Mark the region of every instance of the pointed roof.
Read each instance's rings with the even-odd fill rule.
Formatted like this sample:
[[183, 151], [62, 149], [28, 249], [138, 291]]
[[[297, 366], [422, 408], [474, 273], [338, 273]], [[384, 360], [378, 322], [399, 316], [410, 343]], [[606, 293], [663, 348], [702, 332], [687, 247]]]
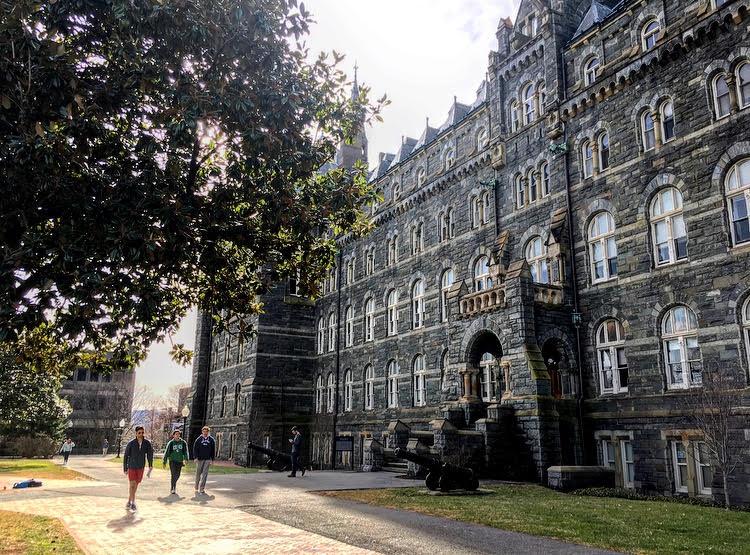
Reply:
[[354, 78], [352, 86], [351, 95], [351, 100], [355, 100], [359, 98], [360, 90], [358, 84], [358, 80], [357, 73], [358, 67], [355, 61], [354, 70]]
[[472, 111], [487, 100], [488, 94], [488, 84], [487, 80], [483, 80], [477, 89], [476, 93], [476, 97], [474, 103], [470, 106], [470, 111]]
[[408, 137], [402, 138], [402, 143], [390, 165], [389, 169], [394, 167], [406, 160], [406, 159], [413, 150], [418, 140]]
[[597, 0], [592, 0], [591, 5], [584, 16], [579, 26], [573, 36], [574, 38], [582, 34], [589, 29], [605, 20], [612, 12], [612, 9]]
[[385, 153], [381, 152], [379, 155], [378, 163], [374, 169], [373, 169], [368, 178], [368, 182], [372, 182], [378, 179], [384, 175], [387, 171], [390, 166], [393, 159], [395, 155], [391, 153]]
[[454, 95], [454, 102], [449, 112], [447, 120], [443, 123], [439, 129], [439, 133], [440, 133], [453, 126], [464, 118], [469, 112], [471, 108], [469, 105], [458, 103]]
[[435, 137], [437, 135], [438, 129], [429, 126], [429, 118], [426, 118], [426, 123], [425, 128], [417, 142], [413, 150], [415, 151], [430, 143]]

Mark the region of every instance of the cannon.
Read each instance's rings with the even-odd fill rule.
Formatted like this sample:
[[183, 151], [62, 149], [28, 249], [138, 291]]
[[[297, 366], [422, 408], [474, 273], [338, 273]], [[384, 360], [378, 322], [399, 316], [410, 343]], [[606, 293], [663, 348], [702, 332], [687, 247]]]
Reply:
[[[268, 457], [266, 464], [270, 470], [281, 471], [291, 470], [291, 456], [287, 454], [270, 448], [264, 447], [258, 444], [252, 442], [248, 442], [248, 449], [254, 450], [264, 454]], [[303, 477], [305, 473], [306, 466], [302, 457], [298, 457], [297, 461]]]
[[428, 456], [408, 451], [402, 448], [395, 449], [395, 456], [415, 463], [427, 469], [428, 473], [425, 479], [425, 483], [428, 489], [434, 491], [439, 489], [444, 492], [456, 489], [462, 489], [472, 491], [476, 490], [479, 485], [478, 481], [472, 469], [451, 464], [443, 461], [436, 457]]

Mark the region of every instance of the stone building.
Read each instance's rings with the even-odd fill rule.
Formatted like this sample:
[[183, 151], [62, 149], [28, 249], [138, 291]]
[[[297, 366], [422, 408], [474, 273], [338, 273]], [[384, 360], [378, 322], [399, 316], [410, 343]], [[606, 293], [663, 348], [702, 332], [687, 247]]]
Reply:
[[[736, 395], [730, 442], [747, 456], [750, 437], [750, 230], [747, 207], [750, 202], [750, 3], [739, 0], [652, 0], [601, 2], [594, 0], [522, 0], [515, 22], [501, 19], [497, 31], [498, 50], [490, 53], [488, 73], [470, 105], [454, 101], [444, 122], [402, 142], [395, 154], [379, 154], [370, 179], [384, 200], [371, 207], [375, 230], [363, 239], [342, 236], [337, 264], [324, 284], [324, 296], [314, 302], [297, 295], [293, 283], [278, 286], [264, 301], [267, 313], [255, 318], [259, 336], [246, 346], [227, 336], [211, 337], [210, 318], [199, 318], [192, 389], [192, 433], [207, 421], [220, 438], [221, 456], [244, 461], [247, 437], [283, 449], [290, 424], [302, 425], [309, 458], [319, 466], [375, 469], [386, 464], [397, 445], [434, 453], [477, 467], [484, 475], [544, 481], [550, 465], [593, 464], [614, 467], [618, 486], [665, 494], [720, 495], [723, 484], [690, 413], [706, 371], [722, 375]], [[750, 466], [739, 466], [728, 483], [734, 503], [750, 503]], [[336, 159], [343, 164], [358, 149], [366, 156], [365, 134]]]

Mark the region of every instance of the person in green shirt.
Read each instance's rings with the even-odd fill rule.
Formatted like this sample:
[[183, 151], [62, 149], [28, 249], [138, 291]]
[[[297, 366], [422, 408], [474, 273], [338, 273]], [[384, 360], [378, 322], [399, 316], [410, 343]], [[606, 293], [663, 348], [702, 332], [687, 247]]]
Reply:
[[176, 494], [176, 484], [181, 474], [182, 468], [189, 461], [188, 447], [187, 443], [181, 438], [181, 431], [178, 429], [173, 431], [173, 438], [167, 443], [162, 463], [165, 468], [168, 460], [169, 462], [171, 477], [171, 494]]

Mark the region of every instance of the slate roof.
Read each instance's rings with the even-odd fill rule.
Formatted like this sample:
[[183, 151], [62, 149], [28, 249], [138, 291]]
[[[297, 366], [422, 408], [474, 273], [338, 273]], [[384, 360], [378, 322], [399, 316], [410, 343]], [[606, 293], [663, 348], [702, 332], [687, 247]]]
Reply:
[[394, 167], [406, 160], [409, 155], [413, 151], [417, 141], [415, 138], [407, 137], [402, 140], [402, 143], [397, 152], [390, 166], [390, 168]]
[[587, 11], [573, 36], [575, 38], [582, 34], [595, 25], [600, 23], [606, 19], [612, 12], [612, 9], [596, 0], [592, 0], [591, 5]]
[[387, 171], [390, 166], [393, 159], [394, 159], [395, 155], [391, 153], [382, 153], [382, 151], [379, 155], [379, 160], [377, 165], [371, 172], [367, 181], [371, 182], [376, 180], [383, 176]]

